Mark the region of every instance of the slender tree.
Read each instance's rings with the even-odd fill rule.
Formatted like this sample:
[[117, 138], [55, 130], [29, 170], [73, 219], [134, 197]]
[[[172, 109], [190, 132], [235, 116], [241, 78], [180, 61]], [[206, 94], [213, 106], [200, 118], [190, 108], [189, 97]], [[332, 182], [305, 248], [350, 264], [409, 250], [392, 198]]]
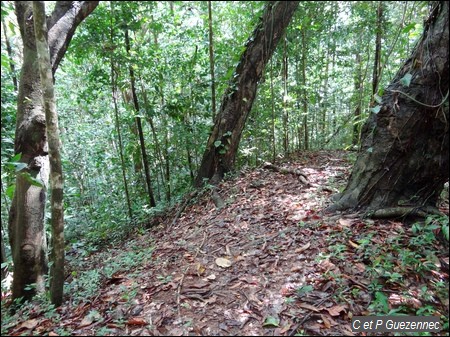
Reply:
[[43, 90], [43, 104], [45, 113], [50, 169], [51, 209], [52, 245], [52, 250], [51, 254], [53, 263], [50, 272], [50, 293], [52, 303], [57, 306], [61, 305], [63, 297], [64, 273], [64, 251], [65, 247], [64, 236], [63, 184], [63, 176], [60, 149], [60, 141], [55, 97], [54, 93], [53, 80], [47, 37], [48, 33], [45, 12], [45, 3], [42, 1], [33, 1], [33, 10], [36, 44], [40, 74], [41, 83]]
[[449, 179], [449, 136], [448, 132], [449, 110], [448, 100], [449, 90], [449, 2], [442, 1], [436, 3], [425, 25], [423, 35], [413, 51], [385, 91], [380, 104], [374, 107], [362, 130], [362, 145], [348, 183], [343, 193], [335, 196], [335, 204], [328, 208], [329, 211], [352, 209], [371, 212], [376, 216], [388, 216], [433, 211], [444, 184]]
[[262, 76], [263, 72], [299, 3], [298, 1], [292, 1], [280, 2], [270, 1], [267, 5], [261, 20], [248, 41], [232, 80], [223, 97], [220, 110], [215, 120], [215, 124], [208, 140], [201, 164], [194, 185], [199, 186], [203, 185], [205, 179], [215, 183], [221, 180], [226, 172], [230, 171], [234, 166], [235, 159], [242, 132], [256, 95], [257, 85]]
[[[119, 152], [121, 163], [121, 167], [124, 184], [124, 190], [127, 203], [129, 217], [131, 221], [133, 216], [132, 211], [131, 201], [129, 191], [127, 178], [126, 173], [126, 167], [125, 163], [121, 128], [120, 130], [119, 115], [119, 111], [117, 101], [118, 92], [117, 83], [117, 74], [115, 69], [113, 56], [114, 56], [113, 50], [111, 50], [110, 62], [111, 70], [111, 86], [112, 96], [114, 108], [114, 114], [115, 124], [118, 140]], [[110, 45], [113, 46], [114, 44], [114, 26], [113, 22], [114, 16], [114, 3], [112, 0], [110, 3], [111, 8], [110, 27]]]
[[212, 14], [211, 1], [208, 1], [208, 15], [209, 37], [209, 56], [210, 64], [211, 86], [211, 93], [212, 113], [212, 117], [213, 121], [214, 121], [216, 113], [215, 82], [214, 49], [213, 40], [213, 35]]
[[[44, 227], [44, 213], [46, 197], [46, 188], [49, 176], [49, 164], [45, 117], [43, 105], [42, 89], [37, 61], [36, 40], [34, 31], [32, 2], [18, 1], [15, 5], [17, 19], [23, 43], [23, 61], [19, 84], [15, 141], [15, 154], [21, 153], [21, 162], [28, 166], [16, 177], [16, 187], [9, 215], [9, 235], [14, 267], [14, 274], [12, 288], [12, 295], [14, 299], [22, 298], [29, 299], [37, 292], [45, 290], [44, 277], [47, 271], [46, 242]], [[53, 76], [68, 47], [72, 37], [77, 27], [98, 5], [98, 1], [58, 1], [51, 15], [47, 18], [48, 42]], [[29, 287], [33, 284], [37, 287]]]
[[380, 79], [381, 67], [381, 44], [383, 25], [383, 5], [382, 1], [379, 1], [377, 7], [377, 18], [376, 31], [375, 52], [372, 83], [372, 92], [374, 96], [377, 92]]
[[[130, 80], [133, 103], [134, 108], [137, 114], [135, 118], [137, 126], [139, 138], [142, 157], [145, 173], [147, 187], [147, 191], [149, 196], [149, 203], [151, 207], [155, 207], [156, 205], [151, 182], [151, 179], [146, 150], [144, 137], [142, 127], [142, 123], [140, 115], [139, 116], [140, 110], [135, 85], [135, 79], [134, 70], [131, 64], [129, 67]], [[125, 39], [126, 49], [128, 56], [130, 53], [130, 44], [128, 30], [127, 28], [125, 31]]]
[[2, 18], [2, 28], [5, 40], [6, 47], [8, 56], [9, 58], [9, 63], [11, 74], [12, 79], [14, 87], [14, 91], [16, 91], [17, 93], [18, 87], [15, 66], [13, 60], [12, 48], [7, 33], [7, 27], [4, 18]]

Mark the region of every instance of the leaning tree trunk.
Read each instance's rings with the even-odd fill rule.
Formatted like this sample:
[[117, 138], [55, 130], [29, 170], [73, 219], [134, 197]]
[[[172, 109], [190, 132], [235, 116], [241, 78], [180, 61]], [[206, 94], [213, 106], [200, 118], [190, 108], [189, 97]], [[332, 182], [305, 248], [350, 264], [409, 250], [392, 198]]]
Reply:
[[429, 209], [435, 207], [439, 195], [449, 176], [449, 137], [448, 132], [449, 110], [448, 100], [449, 86], [449, 11], [448, 2], [440, 2], [435, 7], [425, 25], [424, 32], [412, 55], [404, 64], [392, 82], [387, 88], [380, 104], [372, 109], [372, 113], [363, 128], [361, 148], [347, 186], [334, 205], [328, 210], [342, 210], [355, 209], [368, 212], [375, 211], [375, 215], [405, 215], [424, 206]]
[[[44, 277], [47, 271], [46, 241], [44, 226], [44, 215], [46, 196], [46, 188], [49, 177], [49, 163], [44, 108], [42, 104], [43, 96], [38, 68], [33, 19], [32, 2], [19, 1], [14, 4], [23, 44], [23, 61], [19, 84], [15, 144], [15, 154], [22, 153], [20, 161], [28, 165], [23, 172], [17, 175], [15, 192], [9, 215], [9, 226], [10, 242], [14, 267], [12, 290], [13, 299], [21, 298], [30, 299], [37, 292], [45, 291]], [[58, 1], [51, 15], [47, 18], [48, 40], [53, 75], [67, 49], [76, 28], [98, 5], [98, 1]], [[30, 183], [30, 179], [40, 179], [44, 186], [35, 186]], [[35, 289], [29, 286], [36, 284]]]
[[292, 16], [298, 6], [299, 1], [269, 1], [260, 23], [256, 28], [248, 41], [247, 46], [236, 69], [233, 79], [224, 95], [219, 113], [215, 119], [215, 124], [207, 143], [205, 152], [195, 182], [195, 186], [202, 186], [205, 180], [209, 179], [213, 183], [217, 183], [223, 178], [224, 174], [232, 170], [241, 136], [242, 131], [256, 95], [257, 85], [262, 76], [264, 68], [270, 59]]

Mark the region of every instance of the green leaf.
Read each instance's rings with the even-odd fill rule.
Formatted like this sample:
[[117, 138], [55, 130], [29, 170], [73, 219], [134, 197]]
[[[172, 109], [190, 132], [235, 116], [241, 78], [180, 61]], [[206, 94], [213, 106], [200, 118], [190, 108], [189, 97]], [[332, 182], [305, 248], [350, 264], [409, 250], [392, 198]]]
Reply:
[[400, 79], [400, 83], [405, 87], [409, 87], [410, 86], [411, 78], [412, 80], [412, 75], [409, 73], [407, 73], [407, 75], [406, 73], [402, 79]]
[[379, 105], [378, 105], [374, 107], [369, 110], [376, 114], [381, 110], [381, 106]]
[[449, 226], [447, 225], [443, 225], [442, 227], [442, 231], [444, 236], [447, 241], [449, 241]]
[[374, 97], [374, 99], [377, 103], [382, 104], [382, 99], [379, 95], [375, 94]]
[[7, 196], [11, 199], [13, 199], [13, 197], [15, 190], [16, 185], [14, 184], [10, 186], [6, 189], [6, 191], [5, 192]]
[[406, 34], [407, 32], [408, 34], [411, 30], [415, 29], [416, 23], [410, 23], [410, 24], [404, 27], [402, 31], [402, 32]]
[[221, 146], [222, 144], [223, 143], [219, 140], [218, 140], [214, 142], [214, 146], [217, 148]]
[[380, 292], [376, 292], [375, 295], [376, 302], [382, 307], [384, 313], [387, 313], [389, 310], [389, 306], [388, 299], [384, 293]]
[[297, 294], [297, 295], [301, 296], [302, 295], [310, 292], [315, 289], [314, 288], [314, 287], [310, 285], [305, 285], [300, 287], [296, 290]]
[[263, 324], [263, 327], [278, 327], [280, 322], [279, 318], [271, 316], [267, 316]]
[[21, 174], [23, 175], [23, 176], [31, 185], [39, 187], [44, 188], [44, 184], [42, 180], [41, 179], [32, 177], [29, 172], [25, 172]]
[[9, 162], [16, 162], [20, 160], [21, 159], [22, 153], [19, 153], [17, 154], [9, 160], [11, 161]]

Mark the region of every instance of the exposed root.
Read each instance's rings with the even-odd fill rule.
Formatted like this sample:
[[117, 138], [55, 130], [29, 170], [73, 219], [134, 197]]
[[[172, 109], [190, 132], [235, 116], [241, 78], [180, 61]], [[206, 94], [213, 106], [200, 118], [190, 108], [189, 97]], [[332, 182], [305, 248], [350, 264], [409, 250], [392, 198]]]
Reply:
[[263, 167], [263, 168], [268, 169], [284, 174], [292, 174], [298, 177], [298, 179], [305, 185], [310, 187], [310, 183], [308, 178], [306, 174], [300, 170], [297, 169], [281, 168], [273, 164], [269, 163], [265, 163]]
[[418, 217], [425, 218], [430, 215], [438, 215], [442, 216], [444, 214], [435, 208], [431, 207], [413, 207], [410, 206], [406, 207], [398, 207], [384, 208], [365, 212], [365, 216], [371, 218], [377, 218], [381, 219], [386, 218], [391, 218], [412, 217]]

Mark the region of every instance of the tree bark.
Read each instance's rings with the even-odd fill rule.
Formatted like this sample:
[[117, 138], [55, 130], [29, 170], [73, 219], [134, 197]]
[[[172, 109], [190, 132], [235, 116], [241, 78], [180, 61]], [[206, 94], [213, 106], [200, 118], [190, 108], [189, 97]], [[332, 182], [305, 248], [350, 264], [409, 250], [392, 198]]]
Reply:
[[201, 164], [195, 182], [196, 187], [202, 186], [205, 179], [213, 183], [219, 182], [227, 172], [233, 169], [239, 143], [244, 126], [256, 95], [257, 85], [262, 76], [265, 67], [273, 53], [299, 3], [298, 1], [276, 2], [270, 1], [266, 8], [261, 21], [253, 32], [252, 37], [248, 40], [246, 48], [236, 69], [233, 79], [223, 97], [220, 110], [215, 120], [215, 124], [208, 140]]
[[16, 75], [15, 66], [13, 61], [13, 57], [11, 45], [7, 34], [7, 27], [4, 19], [2, 17], [2, 26], [5, 39], [5, 41], [7, 52], [9, 59], [9, 63], [11, 74], [12, 82], [13, 80], [14, 91], [17, 92], [18, 88], [17, 78]]
[[448, 2], [438, 2], [425, 24], [424, 32], [410, 57], [401, 68], [383, 95], [381, 104], [373, 109], [362, 130], [362, 145], [347, 186], [343, 192], [335, 198], [336, 203], [327, 210], [357, 210], [369, 212], [381, 209], [402, 206], [427, 208], [436, 206], [437, 199], [449, 175], [449, 141], [448, 130], [449, 110], [448, 101], [449, 79], [449, 30], [448, 26], [449, 14]]
[[[135, 109], [136, 115], [135, 119], [137, 125], [141, 151], [144, 168], [149, 199], [149, 205], [154, 208], [156, 205], [151, 182], [151, 179], [146, 150], [144, 137], [142, 127], [141, 117], [139, 116], [140, 112], [139, 104], [135, 87], [135, 79], [134, 70], [131, 64], [129, 67], [131, 89], [133, 101], [133, 105]], [[130, 44], [128, 32], [128, 29], [125, 29], [125, 39], [126, 49], [128, 56], [130, 53]]]
[[[42, 181], [44, 186], [32, 186], [24, 174], [18, 174], [16, 180], [16, 188], [9, 216], [9, 224], [10, 242], [14, 266], [14, 275], [12, 287], [13, 300], [18, 298], [31, 299], [37, 291], [41, 292], [45, 290], [44, 277], [47, 271], [46, 241], [44, 227], [44, 214], [46, 195], [46, 188], [49, 176], [49, 163], [44, 109], [42, 105], [43, 96], [37, 61], [37, 54], [33, 21], [32, 2], [19, 1], [14, 4], [23, 43], [23, 61], [19, 84], [15, 146], [15, 154], [22, 153], [20, 161], [27, 164], [25, 171], [32, 178], [38, 178]], [[53, 76], [65, 52], [76, 28], [98, 5], [98, 1], [62, 1], [57, 3], [51, 17], [47, 18], [48, 40]], [[35, 283], [35, 288], [26, 287]]]
[[377, 7], [377, 22], [376, 33], [375, 50], [374, 65], [373, 69], [372, 90], [372, 95], [377, 94], [380, 78], [381, 68], [381, 43], [382, 33], [383, 11], [383, 5], [382, 1], [379, 1]]
[[65, 246], [64, 237], [63, 185], [63, 179], [61, 158], [60, 151], [60, 141], [55, 97], [54, 93], [53, 78], [48, 45], [47, 40], [47, 27], [45, 13], [45, 3], [42, 1], [33, 1], [33, 7], [34, 23], [36, 40], [36, 44], [41, 82], [43, 90], [43, 103], [45, 112], [49, 154], [50, 170], [51, 206], [52, 250], [51, 254], [53, 264], [50, 270], [50, 290], [51, 302], [57, 306], [61, 305], [63, 298], [64, 274], [64, 250]]
[[209, 56], [210, 64], [211, 86], [211, 92], [212, 114], [212, 120], [214, 121], [216, 113], [215, 80], [215, 76], [214, 55], [213, 34], [211, 1], [208, 1], [208, 16], [209, 38]]

